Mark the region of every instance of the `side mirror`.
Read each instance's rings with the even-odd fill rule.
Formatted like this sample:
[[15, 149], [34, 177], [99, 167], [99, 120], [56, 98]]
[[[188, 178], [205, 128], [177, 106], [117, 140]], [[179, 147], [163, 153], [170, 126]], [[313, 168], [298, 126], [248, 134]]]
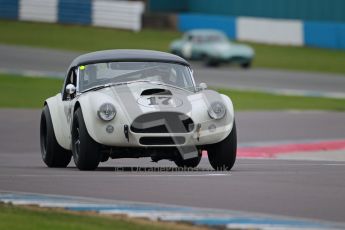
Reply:
[[207, 85], [206, 83], [200, 83], [199, 85], [199, 89], [202, 90], [206, 90], [208, 86]]
[[76, 91], [76, 87], [72, 84], [68, 84], [66, 87], [65, 92], [66, 90], [67, 95], [69, 95], [69, 96], [75, 93]]

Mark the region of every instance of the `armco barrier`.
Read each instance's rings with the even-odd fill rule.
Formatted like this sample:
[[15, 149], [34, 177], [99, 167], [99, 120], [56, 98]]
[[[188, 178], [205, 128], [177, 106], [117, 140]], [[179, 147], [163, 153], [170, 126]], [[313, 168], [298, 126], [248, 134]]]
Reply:
[[9, 19], [17, 19], [25, 21], [57, 22], [67, 24], [79, 24], [100, 26], [127, 29], [137, 31], [141, 29], [142, 21], [141, 17], [144, 11], [144, 2], [101, 0], [0, 0], [0, 18]]
[[321, 47], [326, 48], [345, 49], [345, 24], [336, 23], [322, 22], [305, 22], [304, 25], [305, 44], [309, 46]]
[[76, 0], [59, 0], [58, 9], [58, 22], [62, 23], [79, 24], [84, 24], [88, 25], [91, 24], [92, 20], [91, 18], [92, 4], [91, 0], [82, 0], [84, 1]]
[[22, 0], [20, 1], [19, 14], [19, 20], [35, 21], [52, 22], [56, 22], [57, 20], [57, 10], [58, 0], [43, 0], [45, 1], [39, 0]]
[[345, 0], [149, 0], [147, 2], [149, 11], [153, 13], [158, 12], [179, 12], [205, 14], [211, 15], [214, 14], [237, 17], [253, 17], [279, 19], [292, 19], [306, 21], [329, 21], [345, 23], [345, 13], [344, 15], [345, 4]]
[[303, 37], [303, 25], [302, 21], [296, 20], [278, 20], [257, 18], [239, 17], [236, 21], [237, 27], [236, 36], [238, 40], [253, 41], [263, 43], [275, 44], [288, 45], [296, 45], [298, 46], [303, 45], [304, 40]]
[[19, 0], [0, 0], [0, 18], [11, 19], [18, 19], [18, 15], [19, 11], [18, 12], [19, 6]]
[[141, 16], [144, 11], [144, 5], [140, 2], [132, 2], [129, 5], [128, 2], [122, 1], [114, 1], [110, 2], [109, 0], [96, 0], [93, 4], [92, 17], [93, 19], [92, 24], [96, 26], [112, 27], [119, 28], [130, 29], [138, 32], [141, 28]]
[[188, 30], [204, 28], [211, 29], [217, 29], [221, 30], [227, 34], [229, 38], [240, 40], [250, 41], [270, 44], [289, 45], [301, 46], [305, 45], [315, 47], [341, 49], [345, 49], [345, 23], [318, 22], [294, 20], [288, 20], [260, 18], [240, 17], [236, 18], [225, 16], [183, 13], [178, 15], [178, 29], [183, 32]]

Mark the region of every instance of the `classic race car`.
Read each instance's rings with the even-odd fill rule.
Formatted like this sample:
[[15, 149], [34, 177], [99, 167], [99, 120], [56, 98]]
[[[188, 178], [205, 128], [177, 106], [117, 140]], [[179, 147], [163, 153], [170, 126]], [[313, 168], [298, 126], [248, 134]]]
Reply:
[[226, 35], [222, 32], [217, 30], [203, 29], [196, 30], [192, 30], [184, 34], [183, 38], [172, 42], [170, 46], [170, 52], [174, 54], [178, 55], [184, 58], [194, 60], [203, 60], [207, 66], [217, 66], [222, 63], [233, 63], [240, 64], [244, 68], [248, 68], [250, 67], [255, 54], [253, 49], [250, 47], [245, 45], [235, 44], [229, 41]]
[[78, 57], [72, 62], [68, 70], [61, 92], [45, 101], [40, 123], [40, 139], [41, 151], [43, 160], [48, 167], [67, 167], [72, 156], [77, 167], [81, 170], [93, 170], [97, 168], [100, 162], [104, 162], [111, 158], [129, 158], [150, 157], [156, 162], [162, 159], [172, 160], [180, 167], [196, 167], [200, 162], [203, 150], [207, 150], [210, 163], [214, 169], [223, 170], [229, 170], [233, 167], [236, 157], [236, 130], [233, 105], [229, 97], [207, 89], [206, 84], [202, 83], [197, 88], [193, 78], [193, 72], [188, 62], [177, 56], [163, 52], [142, 50], [108, 50], [85, 54]]

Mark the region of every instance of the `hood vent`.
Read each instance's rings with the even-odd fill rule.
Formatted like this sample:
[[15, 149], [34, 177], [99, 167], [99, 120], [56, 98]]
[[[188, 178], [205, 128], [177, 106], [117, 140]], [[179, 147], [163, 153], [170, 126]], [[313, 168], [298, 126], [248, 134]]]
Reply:
[[141, 96], [156, 95], [172, 95], [171, 91], [166, 89], [158, 88], [154, 88], [150, 89], [147, 89], [143, 91], [142, 90]]

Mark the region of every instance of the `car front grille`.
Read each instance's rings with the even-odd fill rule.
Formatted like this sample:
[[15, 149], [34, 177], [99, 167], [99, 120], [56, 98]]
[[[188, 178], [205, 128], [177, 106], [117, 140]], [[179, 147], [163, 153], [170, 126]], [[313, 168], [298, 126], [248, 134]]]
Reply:
[[141, 137], [139, 140], [140, 144], [145, 145], [180, 145], [185, 143], [185, 137], [178, 136], [176, 137]]
[[194, 127], [194, 123], [190, 117], [182, 113], [174, 112], [153, 112], [155, 113], [150, 113], [142, 115], [136, 118], [133, 122], [130, 128], [132, 132], [137, 133], [187, 133], [193, 131]]

